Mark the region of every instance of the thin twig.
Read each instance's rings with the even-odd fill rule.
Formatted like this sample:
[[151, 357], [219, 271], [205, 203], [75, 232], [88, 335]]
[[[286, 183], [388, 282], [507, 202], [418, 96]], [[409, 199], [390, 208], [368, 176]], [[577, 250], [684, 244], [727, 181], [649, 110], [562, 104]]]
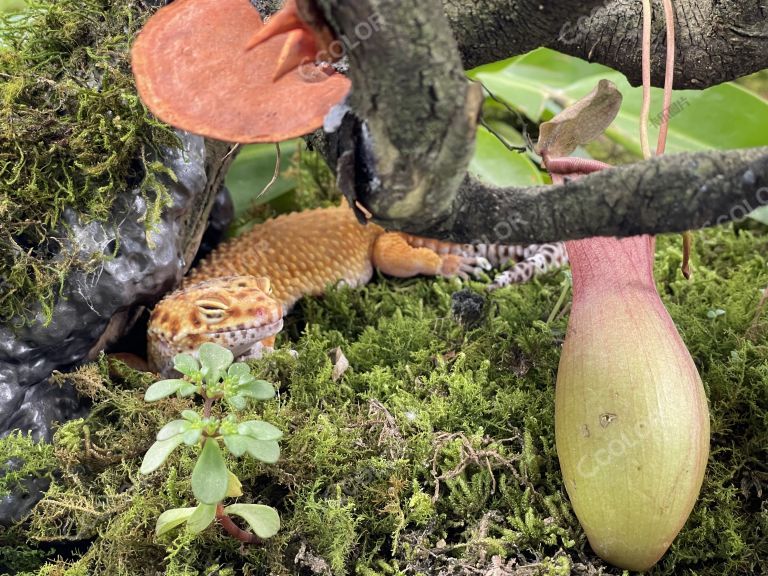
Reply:
[[505, 137], [500, 134], [481, 118], [480, 124], [501, 142], [508, 150], [516, 152], [527, 152], [527, 146], [516, 146], [508, 142]]
[[273, 186], [279, 177], [280, 173], [281, 161], [281, 151], [279, 143], [275, 143], [276, 153], [276, 159], [274, 171], [273, 175], [271, 179], [266, 185], [259, 193], [256, 197], [256, 199], [261, 197], [267, 193], [269, 189]]
[[691, 277], [690, 259], [694, 240], [693, 235], [691, 231], [687, 231], [683, 233], [683, 253], [681, 266], [681, 270], [685, 278], [689, 280]]
[[[493, 100], [504, 107], [509, 112], [517, 118], [519, 124], [522, 128], [522, 134], [525, 141], [530, 143], [531, 141], [528, 131], [528, 125], [523, 115], [516, 109], [504, 100], [498, 97], [483, 84], [480, 82], [484, 92]], [[532, 149], [532, 145], [526, 147]], [[483, 123], [484, 126], [489, 127]]]

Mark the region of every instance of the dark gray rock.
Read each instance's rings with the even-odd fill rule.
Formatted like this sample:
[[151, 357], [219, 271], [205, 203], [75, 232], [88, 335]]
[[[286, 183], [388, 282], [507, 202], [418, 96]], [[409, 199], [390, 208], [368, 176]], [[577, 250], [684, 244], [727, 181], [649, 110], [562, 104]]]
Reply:
[[[83, 224], [72, 212], [65, 216], [65, 224], [72, 232], [72, 240], [86, 261], [95, 251], [107, 256], [95, 272], [74, 271], [67, 279], [62, 295], [55, 305], [52, 320], [46, 327], [41, 313], [31, 325], [20, 328], [8, 325], [0, 325], [0, 436], [16, 429], [31, 433], [36, 439], [51, 441], [53, 423], [77, 417], [86, 412], [73, 389], [49, 384], [49, 376], [53, 370], [67, 370], [94, 357], [126, 330], [144, 306], [152, 305], [166, 292], [176, 285], [190, 265], [198, 247], [215, 198], [231, 158], [228, 145], [205, 140], [197, 136], [181, 134], [183, 149], [166, 151], [163, 161], [177, 176], [178, 182], [167, 182], [174, 204], [166, 210], [149, 244], [143, 219], [146, 204], [136, 189], [127, 189], [116, 202], [109, 222]], [[19, 496], [0, 500], [0, 523], [8, 523], [29, 507], [30, 499]]]

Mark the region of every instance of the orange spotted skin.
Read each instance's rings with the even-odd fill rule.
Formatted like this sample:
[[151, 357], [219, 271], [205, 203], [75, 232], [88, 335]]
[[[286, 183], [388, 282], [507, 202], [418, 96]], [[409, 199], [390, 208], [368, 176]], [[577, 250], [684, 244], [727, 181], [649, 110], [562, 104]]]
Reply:
[[159, 302], [151, 314], [148, 332], [148, 361], [150, 369], [165, 375], [172, 373], [172, 357], [180, 353], [193, 353], [202, 343], [213, 342], [231, 349], [237, 358], [258, 353], [263, 346], [272, 344], [275, 336], [282, 328], [283, 309], [281, 303], [270, 295], [270, 281], [266, 278], [246, 276], [227, 276], [199, 283], [172, 293]]
[[375, 224], [361, 225], [348, 206], [318, 209], [282, 215], [258, 225], [251, 230], [219, 247], [185, 277], [184, 286], [203, 280], [234, 274], [249, 274], [269, 277], [272, 283], [272, 294], [288, 311], [303, 295], [321, 295], [329, 284], [343, 282], [351, 286], [367, 284], [373, 274], [372, 253], [375, 239], [385, 231]]
[[148, 339], [150, 368], [167, 371], [176, 353], [191, 352], [204, 342], [214, 342], [231, 348], [236, 356], [257, 356], [260, 350], [273, 345], [276, 322], [302, 297], [322, 294], [328, 286], [341, 283], [354, 287], [368, 283], [376, 269], [389, 276], [406, 277], [421, 275], [467, 278], [509, 261], [517, 262], [514, 267], [498, 276], [494, 286], [527, 281], [535, 274], [562, 263], [565, 253], [561, 244], [530, 246], [485, 244], [471, 245], [450, 243], [387, 231], [375, 224], [361, 224], [345, 202], [340, 206], [287, 214], [254, 226], [251, 230], [219, 247], [189, 273], [180, 289], [160, 302], [151, 316]]

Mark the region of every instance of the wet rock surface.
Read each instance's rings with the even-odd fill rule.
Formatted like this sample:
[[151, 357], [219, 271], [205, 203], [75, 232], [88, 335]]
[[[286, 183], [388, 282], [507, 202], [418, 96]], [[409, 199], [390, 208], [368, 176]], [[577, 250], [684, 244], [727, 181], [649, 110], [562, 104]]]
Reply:
[[[144, 306], [150, 306], [176, 285], [193, 260], [230, 158], [228, 145], [209, 141], [194, 135], [181, 135], [182, 149], [165, 150], [163, 162], [176, 174], [177, 182], [167, 181], [173, 202], [148, 240], [143, 216], [147, 206], [137, 189], [127, 189], [115, 203], [110, 221], [82, 224], [74, 213], [65, 214], [65, 224], [72, 232], [71, 238], [85, 257], [95, 252], [104, 254], [105, 258], [94, 272], [74, 271], [66, 280], [53, 312], [53, 320], [46, 326], [41, 312], [28, 326], [0, 325], [0, 436], [16, 429], [31, 433], [35, 439], [51, 441], [52, 424], [82, 415], [87, 411], [72, 388], [49, 384], [49, 377], [53, 370], [67, 370], [94, 357], [127, 329]], [[0, 523], [7, 523], [26, 508], [17, 495], [0, 501]]]

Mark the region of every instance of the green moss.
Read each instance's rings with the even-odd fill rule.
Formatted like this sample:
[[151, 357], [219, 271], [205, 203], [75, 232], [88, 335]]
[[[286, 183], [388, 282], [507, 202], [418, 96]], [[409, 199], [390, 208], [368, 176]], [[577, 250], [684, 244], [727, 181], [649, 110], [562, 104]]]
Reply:
[[[93, 539], [66, 563], [52, 559], [38, 574], [145, 574], [148, 566], [172, 574], [209, 574], [215, 565], [245, 574], [287, 575], [302, 572], [378, 575], [487, 573], [494, 566], [523, 574], [620, 573], [594, 556], [566, 498], [554, 446], [553, 392], [560, 346], [568, 317], [553, 314], [568, 276], [557, 271], [531, 284], [497, 291], [489, 296], [488, 315], [479, 327], [467, 330], [450, 318], [450, 296], [461, 284], [445, 280], [378, 280], [364, 288], [331, 290], [325, 298], [303, 300], [278, 343], [285, 349], [254, 364], [259, 374], [279, 386], [279, 396], [255, 414], [285, 430], [280, 463], [270, 466], [242, 459], [231, 463], [243, 483], [244, 500], [269, 504], [279, 509], [284, 527], [275, 538], [244, 550], [213, 528], [194, 538], [182, 533], [156, 539], [153, 535], [154, 518], [164, 509], [190, 505], [191, 458], [182, 449], [163, 468], [146, 478], [135, 473], [155, 431], [181, 407], [181, 399], [148, 407], [140, 396], [149, 379], [126, 369], [110, 380], [104, 362], [71, 376], [80, 391], [97, 402], [90, 417], [64, 426], [54, 442], [63, 473], [23, 526], [32, 543]], [[755, 318], [761, 289], [768, 285], [768, 233], [763, 229], [735, 231], [730, 227], [699, 232], [693, 281], [684, 281], [679, 274], [680, 239], [660, 238], [656, 269], [660, 290], [701, 371], [712, 410], [712, 452], [701, 497], [683, 531], [652, 575], [755, 574], [768, 552], [768, 518], [763, 501], [768, 490], [765, 467], [768, 438], [768, 317]], [[352, 367], [334, 383], [328, 350], [340, 345]], [[710, 319], [712, 309], [725, 309], [725, 314]], [[300, 352], [296, 360], [286, 350], [289, 346]], [[482, 283], [469, 284], [484, 294]]]
[[145, 219], [148, 230], [157, 223], [161, 209], [170, 202], [169, 194], [159, 178], [168, 171], [154, 159], [157, 147], [178, 145], [172, 130], [151, 118], [135, 93], [128, 55], [130, 42], [150, 11], [141, 0], [58, 0], [31, 3], [22, 17], [0, 19], [0, 214], [0, 323], [27, 317], [39, 301], [47, 318], [64, 278], [74, 268], [89, 270], [110, 253], [78, 254], [79, 246], [68, 244], [69, 233], [61, 221], [64, 210], [69, 210], [85, 221], [106, 219], [118, 192], [135, 185], [148, 203]]
[[52, 473], [57, 464], [54, 454], [53, 447], [49, 444], [36, 442], [29, 436], [17, 431], [12, 433], [4, 438], [0, 439], [0, 462], [4, 463], [0, 476], [0, 497], [5, 496], [19, 489], [23, 480], [29, 478], [52, 478]]

